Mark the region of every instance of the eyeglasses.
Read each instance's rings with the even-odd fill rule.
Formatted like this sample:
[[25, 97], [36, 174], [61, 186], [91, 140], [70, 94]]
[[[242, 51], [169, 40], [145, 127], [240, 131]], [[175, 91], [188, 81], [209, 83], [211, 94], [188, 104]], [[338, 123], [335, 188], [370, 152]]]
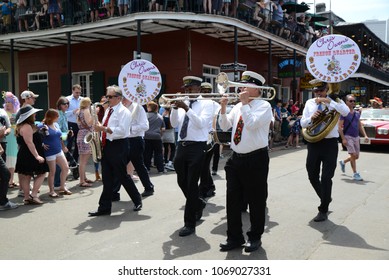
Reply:
[[357, 101], [353, 100], [347, 100], [351, 103], [355, 103]]
[[112, 95], [107, 95], [105, 96], [107, 99], [111, 99], [115, 97], [119, 97], [118, 96]]
[[65, 103], [61, 103], [61, 105], [69, 105], [69, 102]]

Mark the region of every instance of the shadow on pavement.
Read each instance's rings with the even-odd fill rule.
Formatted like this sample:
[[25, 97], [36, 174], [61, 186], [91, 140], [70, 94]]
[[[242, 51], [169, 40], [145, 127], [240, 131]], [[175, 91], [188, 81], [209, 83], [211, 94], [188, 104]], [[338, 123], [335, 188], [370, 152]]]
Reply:
[[319, 223], [312, 221], [309, 222], [309, 226], [323, 234], [322, 239], [328, 241], [325, 243], [331, 245], [365, 249], [385, 251], [388, 250], [369, 245], [362, 237], [355, 233], [351, 231], [345, 226], [336, 224], [329, 220]]

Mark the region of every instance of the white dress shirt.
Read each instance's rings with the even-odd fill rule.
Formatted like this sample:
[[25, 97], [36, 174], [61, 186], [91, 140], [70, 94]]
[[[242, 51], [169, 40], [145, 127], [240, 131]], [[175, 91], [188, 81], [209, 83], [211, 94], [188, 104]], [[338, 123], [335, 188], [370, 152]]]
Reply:
[[[111, 141], [121, 139], [128, 138], [130, 134], [131, 113], [121, 102], [116, 105], [112, 107], [113, 111], [108, 121], [107, 127], [113, 132], [111, 133], [107, 133], [106, 139]], [[102, 122], [104, 124], [110, 110], [110, 107], [105, 110], [105, 113]]]
[[[243, 106], [241, 102], [234, 106], [229, 114], [221, 114], [219, 121], [220, 128], [224, 131], [226, 131], [232, 127], [231, 144], [231, 148], [234, 152], [243, 154], [252, 152], [265, 147], [268, 146], [269, 125], [272, 119], [272, 109], [270, 103], [266, 101], [257, 99], [252, 101], [248, 104]], [[240, 144], [236, 145], [233, 140], [235, 132], [240, 116], [242, 116], [244, 126], [242, 132]]]
[[[171, 110], [170, 118], [171, 124], [174, 128], [179, 127], [178, 137], [179, 136], [179, 141], [202, 141], [206, 142], [208, 140], [209, 130], [209, 124], [212, 123], [213, 118], [214, 114], [212, 100], [200, 100], [200, 99], [193, 103], [191, 108], [186, 112], [181, 108]], [[179, 135], [186, 114], [189, 118], [189, 122], [188, 125], [187, 136], [182, 140]]]
[[[300, 121], [301, 126], [302, 128], [306, 128], [312, 124], [312, 120], [311, 117], [319, 108], [319, 106], [315, 101], [316, 98], [314, 98], [307, 100], [307, 101], [304, 108], [302, 117]], [[330, 110], [335, 110], [341, 114], [343, 116], [347, 116], [350, 111], [347, 105], [341, 100], [339, 103], [332, 100], [329, 104], [327, 103], [321, 105], [323, 111], [325, 106]], [[339, 136], [338, 127], [336, 124], [335, 126], [325, 138], [338, 138]]]
[[79, 98], [77, 99], [72, 95], [70, 95], [65, 98], [67, 98], [69, 102], [69, 106], [66, 112], [65, 112], [68, 122], [77, 123], [77, 117], [78, 115], [73, 113], [73, 111], [80, 108], [80, 103], [83, 98], [84, 97], [79, 96]]
[[222, 106], [218, 103], [214, 101], [212, 101], [213, 111], [213, 115], [212, 120], [209, 127], [209, 131], [216, 131], [216, 120], [221, 107]]
[[132, 103], [129, 107], [127, 107], [131, 113], [132, 117], [132, 119], [130, 127], [130, 138], [133, 137], [144, 137], [145, 133], [149, 128], [149, 124], [146, 112], [142, 106], [136, 103]]

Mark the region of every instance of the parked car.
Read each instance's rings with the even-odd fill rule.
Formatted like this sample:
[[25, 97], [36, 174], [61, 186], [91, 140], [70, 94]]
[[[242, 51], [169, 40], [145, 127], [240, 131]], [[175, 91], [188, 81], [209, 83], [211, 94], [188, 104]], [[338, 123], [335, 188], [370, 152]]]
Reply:
[[363, 125], [367, 135], [370, 140], [367, 144], [362, 141], [361, 140], [361, 144], [384, 145], [389, 145], [389, 108], [378, 109], [368, 108], [366, 109], [362, 109], [361, 113], [361, 117], [360, 119]]

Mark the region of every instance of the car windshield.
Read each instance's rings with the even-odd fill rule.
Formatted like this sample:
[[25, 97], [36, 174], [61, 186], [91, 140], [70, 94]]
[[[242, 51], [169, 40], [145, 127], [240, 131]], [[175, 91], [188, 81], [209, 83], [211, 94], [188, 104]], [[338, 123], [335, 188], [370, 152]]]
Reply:
[[363, 109], [361, 115], [361, 120], [382, 120], [389, 121], [389, 109]]

